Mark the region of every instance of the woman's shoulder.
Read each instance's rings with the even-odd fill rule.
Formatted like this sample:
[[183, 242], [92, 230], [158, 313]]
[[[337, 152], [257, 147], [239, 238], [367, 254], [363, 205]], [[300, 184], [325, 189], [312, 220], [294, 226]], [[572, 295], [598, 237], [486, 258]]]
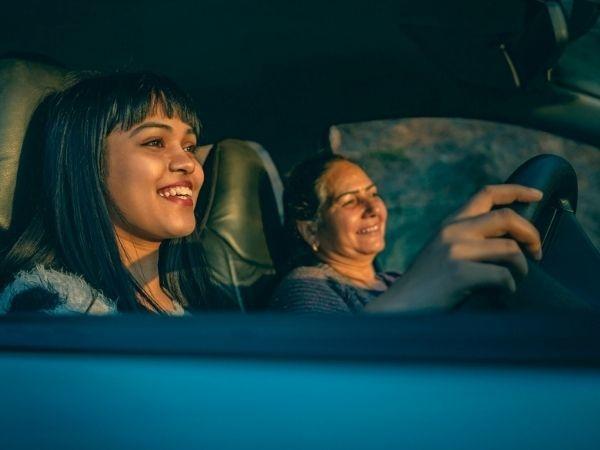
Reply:
[[282, 282], [289, 281], [296, 281], [309, 280], [312, 282], [319, 280], [324, 281], [335, 277], [335, 274], [331, 268], [324, 264], [318, 264], [313, 266], [300, 266], [293, 269], [284, 277]]
[[52, 314], [69, 314], [78, 313], [107, 314], [116, 313], [116, 308], [113, 302], [92, 287], [79, 276], [69, 273], [42, 266], [37, 266], [30, 270], [19, 272], [0, 294], [0, 313], [21, 312], [42, 312]]
[[336, 273], [328, 266], [324, 264], [319, 264], [314, 266], [301, 266], [294, 269], [287, 274], [276, 289], [271, 300], [271, 308], [277, 310], [288, 311], [300, 313], [347, 313], [351, 312], [345, 299], [345, 290]]
[[287, 298], [302, 296], [320, 296], [331, 289], [332, 280], [335, 284], [335, 275], [331, 273], [326, 266], [320, 264], [315, 266], [300, 266], [295, 268], [287, 274], [280, 282], [275, 290], [274, 297]]

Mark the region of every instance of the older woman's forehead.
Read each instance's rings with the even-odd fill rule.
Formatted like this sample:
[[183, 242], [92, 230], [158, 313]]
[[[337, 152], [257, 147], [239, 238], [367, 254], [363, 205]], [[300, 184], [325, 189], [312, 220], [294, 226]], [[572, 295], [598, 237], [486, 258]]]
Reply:
[[323, 184], [328, 196], [336, 196], [345, 192], [358, 191], [363, 190], [373, 184], [373, 182], [365, 171], [361, 167], [354, 163], [347, 161], [337, 161], [330, 166], [325, 174], [323, 180]]

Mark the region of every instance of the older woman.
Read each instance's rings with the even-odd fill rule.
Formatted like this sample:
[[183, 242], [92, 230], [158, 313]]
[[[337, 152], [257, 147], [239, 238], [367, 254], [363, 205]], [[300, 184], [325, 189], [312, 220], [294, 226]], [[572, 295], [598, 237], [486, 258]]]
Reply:
[[494, 206], [520, 202], [540, 201], [542, 193], [538, 190], [516, 185], [488, 186], [473, 197], [457, 215], [448, 220], [434, 239], [425, 247], [404, 275], [391, 272], [376, 273], [373, 259], [384, 249], [387, 210], [375, 184], [358, 165], [338, 155], [320, 153], [295, 167], [289, 179], [284, 196], [285, 226], [294, 244], [290, 261], [291, 270], [273, 294], [272, 308], [285, 311], [334, 313], [427, 311], [449, 309], [455, 306], [470, 292], [480, 287], [496, 287], [515, 292], [517, 280], [527, 274], [527, 263], [521, 247], [535, 259], [541, 259], [541, 244], [539, 234], [533, 225], [508, 208], [492, 210]]

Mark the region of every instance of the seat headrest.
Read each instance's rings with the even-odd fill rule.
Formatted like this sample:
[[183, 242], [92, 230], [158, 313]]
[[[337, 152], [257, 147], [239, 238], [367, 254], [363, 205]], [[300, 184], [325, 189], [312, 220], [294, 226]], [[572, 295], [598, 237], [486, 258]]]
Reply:
[[0, 239], [2, 243], [17, 221], [27, 221], [28, 210], [32, 210], [29, 200], [31, 192], [37, 188], [37, 179], [34, 175], [39, 168], [40, 157], [36, 150], [39, 149], [41, 122], [35, 118], [38, 106], [46, 95], [63, 87], [67, 82], [68, 74], [66, 70], [43, 63], [14, 58], [0, 59], [0, 229]]
[[243, 310], [258, 310], [266, 307], [282, 259], [281, 246], [282, 227], [281, 212], [282, 183], [269, 155], [258, 144], [235, 140], [224, 140], [212, 148], [204, 164], [206, 177], [197, 209], [203, 229], [203, 244], [209, 268], [215, 280], [223, 286], [231, 301]]

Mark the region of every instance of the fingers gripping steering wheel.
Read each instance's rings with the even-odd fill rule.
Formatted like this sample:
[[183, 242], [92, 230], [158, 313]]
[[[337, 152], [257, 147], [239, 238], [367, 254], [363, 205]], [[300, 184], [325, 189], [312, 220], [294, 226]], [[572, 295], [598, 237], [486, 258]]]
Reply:
[[520, 284], [515, 295], [498, 295], [488, 289], [471, 296], [465, 302], [466, 307], [484, 308], [539, 309], [572, 308], [600, 308], [600, 254], [575, 217], [578, 197], [578, 188], [577, 177], [573, 168], [565, 159], [555, 155], [544, 154], [535, 157], [525, 162], [507, 179], [507, 183], [523, 185], [541, 190], [544, 195], [541, 201], [533, 203], [514, 203], [510, 207], [533, 224], [538, 229], [542, 241], [543, 259], [538, 263], [528, 258], [529, 274]]

